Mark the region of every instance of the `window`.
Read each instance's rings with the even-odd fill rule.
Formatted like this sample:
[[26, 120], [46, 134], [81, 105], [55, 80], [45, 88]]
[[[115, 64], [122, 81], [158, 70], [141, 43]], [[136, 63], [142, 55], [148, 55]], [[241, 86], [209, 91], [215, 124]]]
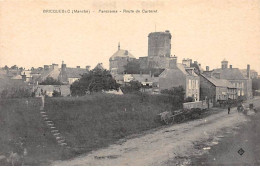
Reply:
[[191, 80], [189, 78], [189, 89], [191, 89]]
[[244, 95], [244, 91], [242, 89], [241, 94], [243, 97]]

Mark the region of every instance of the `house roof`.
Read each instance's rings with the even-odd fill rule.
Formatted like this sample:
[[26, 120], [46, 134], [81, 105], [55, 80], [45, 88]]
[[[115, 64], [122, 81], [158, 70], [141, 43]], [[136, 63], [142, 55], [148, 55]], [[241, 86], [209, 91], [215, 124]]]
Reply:
[[235, 88], [228, 80], [224, 79], [218, 79], [214, 77], [209, 77], [205, 75], [201, 74], [201, 76], [205, 78], [215, 86], [218, 87], [222, 87]]
[[220, 73], [220, 79], [233, 80], [242, 80], [247, 79], [238, 68], [227, 68], [225, 69], [214, 69], [212, 73]]
[[88, 70], [87, 69], [79, 68], [66, 68], [66, 71], [65, 71], [67, 75], [67, 78], [81, 78], [81, 75], [85, 74], [83, 73], [88, 73]]
[[132, 58], [136, 58], [127, 50], [120, 49], [114, 53], [114, 54], [109, 58], [113, 60], [118, 57], [124, 57], [128, 58], [126, 57]]
[[95, 67], [94, 69], [99, 69], [104, 70], [103, 63], [98, 63]]

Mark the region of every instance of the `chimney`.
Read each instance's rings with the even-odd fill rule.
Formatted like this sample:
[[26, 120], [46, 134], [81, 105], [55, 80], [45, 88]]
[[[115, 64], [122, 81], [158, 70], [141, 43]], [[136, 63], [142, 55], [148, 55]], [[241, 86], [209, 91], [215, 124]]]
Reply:
[[48, 70], [49, 69], [49, 65], [44, 65], [44, 70]]
[[152, 76], [151, 70], [150, 69], [149, 74], [151, 78]]
[[174, 54], [174, 57], [170, 60], [169, 61], [169, 68], [172, 69], [176, 68], [177, 62], [177, 58]]
[[195, 62], [193, 63], [197, 65], [199, 63], [197, 61], [193, 61]]
[[232, 69], [232, 65], [230, 65], [230, 69]]
[[120, 50], [120, 41], [118, 44], [118, 50]]
[[77, 66], [75, 67], [79, 69], [80, 67], [81, 66]]
[[63, 72], [66, 68], [66, 63], [65, 65], [63, 60], [62, 63], [61, 68]]
[[223, 69], [227, 69], [228, 67], [228, 61], [227, 61], [224, 59], [221, 63], [221, 68]]
[[209, 66], [206, 66], [206, 71], [209, 71]]
[[90, 70], [90, 66], [86, 66], [86, 70], [89, 71]]
[[250, 78], [250, 65], [248, 63], [247, 68], [247, 78]]

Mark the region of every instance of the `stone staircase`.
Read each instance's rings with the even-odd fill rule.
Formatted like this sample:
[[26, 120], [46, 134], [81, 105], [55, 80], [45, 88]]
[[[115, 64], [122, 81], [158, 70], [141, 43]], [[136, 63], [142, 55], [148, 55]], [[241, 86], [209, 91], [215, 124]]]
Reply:
[[65, 137], [61, 135], [61, 134], [57, 128], [56, 127], [54, 123], [50, 118], [49, 120], [49, 117], [47, 113], [47, 112], [44, 111], [44, 96], [42, 96], [42, 105], [40, 109], [40, 113], [42, 118], [44, 121], [46, 125], [50, 130], [51, 134], [55, 137], [58, 145], [63, 147], [66, 148], [70, 148], [66, 142]]

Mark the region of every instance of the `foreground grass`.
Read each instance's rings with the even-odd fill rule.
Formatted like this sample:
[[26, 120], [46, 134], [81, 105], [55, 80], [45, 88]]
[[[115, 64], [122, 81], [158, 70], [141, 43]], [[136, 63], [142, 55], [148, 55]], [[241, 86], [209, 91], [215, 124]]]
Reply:
[[[137, 134], [143, 131], [158, 127], [162, 124], [155, 121], [156, 114], [169, 109], [170, 105], [169, 100], [163, 96], [146, 96], [142, 97], [137, 95], [121, 95], [121, 96], [105, 94], [98, 94], [78, 98], [72, 97], [46, 98], [45, 110], [50, 118], [61, 133], [65, 137], [66, 141], [71, 148], [66, 151], [58, 145], [55, 139], [51, 134], [50, 130], [41, 118], [40, 111], [41, 100], [39, 98], [21, 99], [12, 99], [0, 100], [0, 155], [9, 156], [11, 152], [23, 153], [19, 145], [19, 140], [22, 138], [24, 145], [22, 146], [27, 148], [28, 154], [25, 159], [25, 165], [44, 165], [54, 160], [62, 160], [74, 157], [80, 154], [104, 147], [121, 139], [132, 134]], [[0, 161], [0, 165], [11, 165], [6, 163]]]
[[88, 96], [77, 98], [52, 98], [46, 99], [46, 111], [51, 119], [54, 121], [55, 125], [65, 137], [67, 142], [72, 149], [70, 153], [73, 156], [103, 147], [107, 146], [112, 143], [131, 134], [136, 134], [162, 125], [154, 120], [157, 114], [165, 110], [169, 107], [170, 103], [158, 96], [143, 97], [135, 95], [108, 95], [100, 94], [92, 96]]
[[[36, 98], [29, 99], [14, 99], [0, 100], [0, 155], [8, 157], [11, 152], [22, 154], [23, 150], [21, 147], [27, 148], [28, 154], [25, 159], [25, 165], [40, 165], [45, 164], [46, 160], [53, 159], [59, 159], [61, 155], [62, 151], [59, 147], [57, 147], [56, 141], [50, 133], [49, 129], [46, 126], [42, 120], [39, 111], [40, 103], [41, 105], [40, 99]], [[0, 165], [10, 165], [10, 163], [0, 162]], [[19, 145], [22, 139], [23, 146]]]

